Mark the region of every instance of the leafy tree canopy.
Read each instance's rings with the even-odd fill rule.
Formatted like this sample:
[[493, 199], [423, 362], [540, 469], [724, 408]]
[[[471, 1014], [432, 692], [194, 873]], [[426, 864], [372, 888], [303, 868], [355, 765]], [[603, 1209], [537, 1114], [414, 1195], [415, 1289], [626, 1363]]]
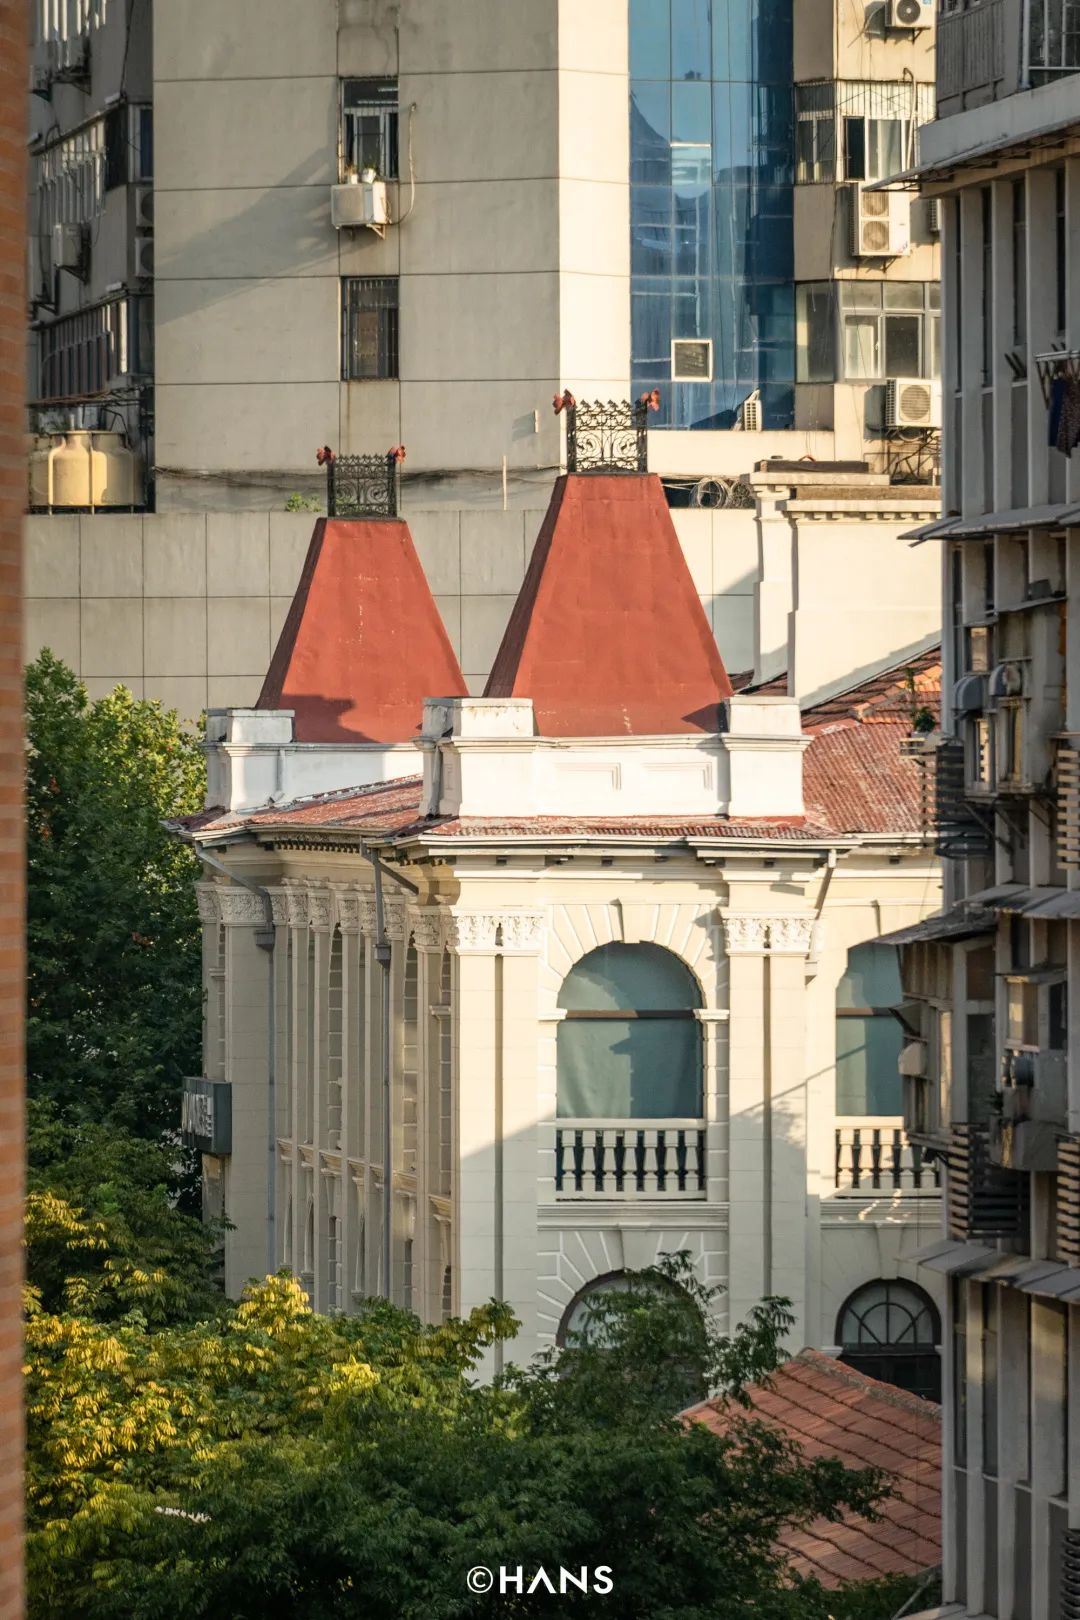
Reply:
[[176, 1125], [180, 1081], [198, 1065], [201, 998], [194, 856], [163, 830], [162, 819], [194, 811], [202, 802], [205, 773], [199, 744], [160, 703], [138, 701], [123, 687], [92, 703], [74, 674], [46, 650], [27, 670], [28, 1083], [31, 1096], [48, 1098], [76, 1117], [114, 1123], [148, 1136]]
[[[425, 1328], [410, 1314], [376, 1301], [349, 1318], [314, 1316], [292, 1278], [269, 1278], [211, 1320], [150, 1331], [137, 1313], [111, 1322], [36, 1305], [29, 1318], [29, 1558], [34, 1614], [129, 1620], [363, 1616], [371, 1620], [450, 1620], [454, 1617], [620, 1615], [660, 1620], [823, 1620], [836, 1600], [813, 1585], [793, 1586], [774, 1549], [779, 1527], [852, 1508], [872, 1512], [882, 1481], [827, 1460], [811, 1461], [739, 1405], [746, 1383], [776, 1363], [787, 1315], [782, 1302], [768, 1301], [728, 1339], [709, 1327], [690, 1329], [685, 1294], [697, 1292], [685, 1256], [641, 1276], [613, 1310], [607, 1300], [575, 1346], [482, 1386], [474, 1376], [485, 1349], [510, 1340], [517, 1326], [506, 1308], [493, 1303], [463, 1320]], [[476, 1565], [530, 1571], [611, 1567], [614, 1593], [469, 1593], [465, 1575]], [[732, 1398], [733, 1424], [724, 1437], [680, 1419], [670, 1407], [679, 1379], [713, 1383]], [[681, 1369], [674, 1384], [653, 1377], [657, 1355]], [[871, 1605], [861, 1620], [888, 1620]]]
[[210, 1279], [222, 1233], [179, 1208], [186, 1181], [174, 1150], [164, 1143], [143, 1139], [111, 1127], [60, 1118], [52, 1104], [32, 1100], [28, 1107], [27, 1278], [39, 1306], [49, 1312], [68, 1311], [107, 1322], [137, 1311], [150, 1327], [216, 1314], [224, 1300]]

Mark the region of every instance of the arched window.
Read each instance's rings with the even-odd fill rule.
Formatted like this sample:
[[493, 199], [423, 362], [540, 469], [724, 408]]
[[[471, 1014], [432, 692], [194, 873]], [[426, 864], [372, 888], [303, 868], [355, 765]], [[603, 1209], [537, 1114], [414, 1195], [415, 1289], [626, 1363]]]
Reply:
[[[557, 1343], [562, 1347], [584, 1338], [589, 1342], [595, 1342], [598, 1324], [592, 1321], [597, 1295], [627, 1292], [635, 1282], [639, 1288], [643, 1286], [643, 1279], [632, 1276], [623, 1270], [605, 1274], [590, 1280], [576, 1293], [564, 1312], [557, 1333]], [[677, 1298], [685, 1302], [688, 1311], [697, 1312], [698, 1308], [688, 1293], [674, 1281], [653, 1276], [647, 1284], [649, 1294], [661, 1298]]]
[[934, 1401], [940, 1401], [941, 1382], [939, 1353], [940, 1329], [939, 1315], [930, 1297], [915, 1284], [902, 1280], [878, 1280], [863, 1286], [853, 1293], [840, 1311], [837, 1324], [837, 1339], [841, 1347], [841, 1360], [861, 1372]]
[[838, 985], [836, 1004], [836, 1112], [840, 1115], [894, 1115], [902, 1112], [902, 1086], [898, 1066], [903, 1030], [891, 1011], [902, 1000], [897, 948], [868, 942], [849, 950], [846, 972]]
[[653, 944], [631, 945], [612, 943], [593, 950], [573, 967], [563, 983], [557, 1004], [566, 1012], [557, 1034], [558, 1114], [561, 1119], [700, 1119], [703, 1107], [701, 1028], [694, 1011], [701, 1006], [701, 993], [690, 971], [671, 953]]

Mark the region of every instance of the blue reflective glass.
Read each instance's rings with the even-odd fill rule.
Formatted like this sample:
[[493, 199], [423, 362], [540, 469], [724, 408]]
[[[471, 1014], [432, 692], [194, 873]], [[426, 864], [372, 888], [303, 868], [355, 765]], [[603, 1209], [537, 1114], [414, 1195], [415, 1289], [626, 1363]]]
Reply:
[[670, 43], [670, 0], [630, 0], [629, 42], [630, 46], [630, 74], [632, 79], [670, 80], [671, 74]]
[[656, 275], [670, 274], [672, 270], [672, 193], [668, 187], [636, 185], [631, 188], [631, 274]]
[[631, 181], [641, 181], [667, 183], [671, 177], [671, 131], [670, 86], [666, 82], [635, 84], [631, 97]]
[[[632, 368], [635, 387], [659, 385], [663, 402], [656, 426], [734, 427], [737, 408], [753, 388], [762, 385], [766, 426], [792, 425], [794, 377], [792, 0], [630, 0], [631, 41], [632, 295]], [[669, 346], [672, 336], [703, 336], [713, 341], [713, 380], [708, 383], [671, 383]]]
[[671, 129], [673, 141], [711, 145], [712, 135], [712, 115], [710, 86], [706, 83], [673, 83], [672, 90]]
[[[671, 0], [671, 78], [676, 81], [687, 79], [709, 80], [710, 76], [710, 0]], [[717, 0], [717, 10], [723, 6], [725, 0]]]

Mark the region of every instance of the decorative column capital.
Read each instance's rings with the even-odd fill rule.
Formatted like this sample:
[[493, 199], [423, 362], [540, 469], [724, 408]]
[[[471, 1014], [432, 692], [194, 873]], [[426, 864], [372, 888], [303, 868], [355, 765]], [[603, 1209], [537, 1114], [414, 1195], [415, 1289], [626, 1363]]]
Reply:
[[270, 890], [270, 894], [273, 919], [275, 926], [287, 926], [289, 922], [289, 917], [287, 899], [288, 891], [279, 888]]
[[447, 916], [447, 935], [449, 946], [459, 954], [480, 953], [495, 953], [498, 927], [498, 915], [490, 912], [451, 911]]
[[326, 932], [332, 931], [335, 921], [334, 895], [324, 890], [310, 890], [308, 894], [308, 921], [311, 929]]
[[542, 945], [546, 914], [537, 910], [507, 910], [503, 911], [452, 911], [447, 914], [448, 943], [460, 954], [502, 951], [506, 954], [528, 954], [538, 952]]
[[377, 911], [374, 899], [370, 894], [359, 895], [357, 902], [360, 929], [367, 938], [373, 939], [376, 933]]
[[406, 937], [406, 905], [404, 899], [397, 895], [384, 893], [384, 925], [387, 939], [393, 942], [403, 941]]
[[238, 886], [229, 888], [222, 887], [219, 893], [219, 901], [221, 909], [221, 920], [226, 926], [243, 927], [262, 927], [265, 923], [265, 908], [261, 896], [253, 891]]
[[504, 953], [527, 954], [539, 952], [542, 947], [546, 917], [542, 911], [523, 910], [519, 911], [504, 911], [498, 915], [500, 945]]
[[769, 918], [762, 914], [724, 913], [721, 919], [724, 927], [727, 955], [765, 955], [767, 941]]
[[770, 948], [773, 954], [806, 955], [810, 948], [814, 918], [810, 913], [778, 915], [770, 920]]
[[288, 924], [291, 928], [306, 929], [309, 925], [309, 891], [303, 887], [287, 887], [284, 891], [285, 911]]
[[220, 886], [212, 882], [198, 882], [195, 887], [200, 922], [204, 927], [218, 924], [222, 918], [219, 898]]
[[359, 894], [354, 891], [338, 890], [335, 895], [338, 926], [342, 933], [355, 934], [361, 931], [361, 900]]
[[407, 916], [407, 925], [418, 951], [441, 951], [443, 944], [443, 914], [434, 907], [409, 906]]

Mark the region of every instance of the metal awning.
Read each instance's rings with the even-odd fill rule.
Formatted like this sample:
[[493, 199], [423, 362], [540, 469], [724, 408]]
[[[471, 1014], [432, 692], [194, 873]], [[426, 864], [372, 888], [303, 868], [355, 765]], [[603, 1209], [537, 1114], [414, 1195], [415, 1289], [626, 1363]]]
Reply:
[[936, 913], [915, 924], [909, 925], [877, 937], [876, 943], [900, 945], [951, 939], [957, 940], [991, 932], [997, 927], [997, 918], [994, 911], [967, 901], [959, 904], [946, 911]]
[[1022, 1291], [1038, 1297], [1073, 1302], [1080, 1297], [1080, 1269], [1054, 1264], [1047, 1261], [1046, 1268], [1041, 1273], [1014, 1284]]
[[979, 165], [981, 160], [998, 160], [1009, 157], [1022, 158], [1044, 146], [1057, 143], [1075, 131], [1080, 122], [1074, 110], [1068, 116], [1047, 123], [1030, 132], [1023, 133], [1013, 130], [952, 155], [922, 162], [868, 186], [868, 190], [917, 189], [924, 182], [946, 182], [962, 171]]
[[969, 906], [985, 907], [998, 912], [1024, 915], [1040, 919], [1057, 919], [1080, 918], [1080, 892], [1049, 886], [1031, 887], [1013, 883], [1007, 883], [974, 893], [963, 903]]
[[983, 1244], [946, 1238], [921, 1249], [908, 1258], [926, 1269], [948, 1275], [964, 1275], [979, 1271], [985, 1262], [998, 1259], [997, 1252]]
[[988, 540], [996, 535], [1015, 533], [1031, 529], [1050, 529], [1067, 526], [1080, 522], [1080, 506], [1073, 503], [1049, 503], [1023, 508], [1015, 508], [977, 515], [971, 518], [954, 517], [912, 530], [901, 536], [919, 544], [931, 539], [966, 540]]

